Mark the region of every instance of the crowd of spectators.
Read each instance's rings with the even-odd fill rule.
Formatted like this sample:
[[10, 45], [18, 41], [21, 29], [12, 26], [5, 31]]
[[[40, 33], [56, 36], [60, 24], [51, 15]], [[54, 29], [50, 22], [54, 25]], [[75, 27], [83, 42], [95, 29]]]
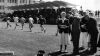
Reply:
[[35, 21], [35, 24], [38, 16], [38, 19], [41, 14], [44, 18], [45, 18], [47, 23], [45, 24], [56, 24], [56, 20], [58, 16], [59, 16], [62, 11], [66, 11], [66, 13], [70, 13], [71, 9], [72, 8], [58, 8], [57, 10], [52, 8], [47, 8], [49, 9], [44, 9], [30, 10], [25, 10], [19, 11], [15, 11], [11, 14], [8, 14], [8, 17], [9, 15], [12, 19], [11, 21], [13, 22], [13, 18], [16, 14], [20, 19], [22, 15], [23, 16], [24, 16], [26, 20], [27, 23], [28, 21], [29, 15], [31, 15]]

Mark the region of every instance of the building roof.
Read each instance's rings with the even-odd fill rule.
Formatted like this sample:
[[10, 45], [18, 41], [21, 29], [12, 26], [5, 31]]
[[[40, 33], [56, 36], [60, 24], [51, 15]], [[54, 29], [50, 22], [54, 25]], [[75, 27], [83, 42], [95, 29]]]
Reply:
[[77, 6], [75, 5], [67, 2], [59, 1], [54, 1], [52, 2], [43, 2], [31, 4], [25, 5], [20, 5], [8, 7], [9, 9], [16, 10], [30, 10], [39, 9], [48, 8], [59, 7], [63, 6], [64, 7], [73, 6]]

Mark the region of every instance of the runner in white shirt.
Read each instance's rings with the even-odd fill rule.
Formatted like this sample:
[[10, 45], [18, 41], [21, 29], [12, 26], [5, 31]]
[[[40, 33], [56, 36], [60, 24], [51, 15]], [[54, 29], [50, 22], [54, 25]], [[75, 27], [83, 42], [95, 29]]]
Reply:
[[29, 27], [31, 33], [32, 31], [34, 20], [30, 15], [29, 20]]
[[14, 17], [15, 27], [14, 29], [16, 29], [17, 25], [18, 27], [19, 25], [18, 26], [19, 18], [17, 15]]

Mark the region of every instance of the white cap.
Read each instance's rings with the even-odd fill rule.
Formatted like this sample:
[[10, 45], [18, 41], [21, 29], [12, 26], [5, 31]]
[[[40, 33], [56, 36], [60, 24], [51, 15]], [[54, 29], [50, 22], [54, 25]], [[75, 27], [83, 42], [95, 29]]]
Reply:
[[64, 14], [66, 15], [66, 12], [62, 11], [64, 12], [61, 12], [61, 15]]

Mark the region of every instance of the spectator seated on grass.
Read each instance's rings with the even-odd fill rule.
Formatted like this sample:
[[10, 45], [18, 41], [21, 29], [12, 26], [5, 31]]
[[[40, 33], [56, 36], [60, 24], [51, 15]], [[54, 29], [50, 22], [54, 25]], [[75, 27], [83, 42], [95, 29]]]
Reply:
[[43, 50], [39, 50], [37, 54], [34, 56], [45, 56], [44, 53], [45, 55], [45, 51]]

